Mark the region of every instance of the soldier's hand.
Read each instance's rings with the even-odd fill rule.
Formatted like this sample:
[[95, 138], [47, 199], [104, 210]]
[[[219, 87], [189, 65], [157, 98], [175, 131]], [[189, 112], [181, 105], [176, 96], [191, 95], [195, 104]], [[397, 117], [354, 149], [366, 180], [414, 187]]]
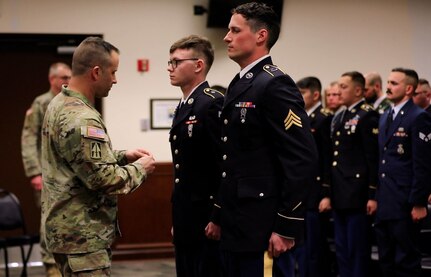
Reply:
[[319, 206], [319, 211], [320, 213], [325, 212], [331, 210], [331, 202], [329, 197], [325, 197], [320, 201]]
[[271, 235], [269, 242], [268, 251], [268, 255], [272, 258], [276, 257], [275, 258], [279, 257], [279, 255], [291, 249], [295, 244], [295, 240], [282, 237], [277, 234], [273, 232]]
[[414, 206], [411, 212], [411, 214], [413, 222], [417, 222], [422, 219], [426, 217], [427, 213], [427, 207], [418, 206]]
[[205, 234], [207, 237], [207, 238], [215, 240], [220, 240], [221, 231], [220, 230], [220, 226], [216, 224], [212, 223], [214, 222], [209, 222], [205, 229]]
[[43, 184], [42, 179], [42, 175], [36, 175], [31, 178], [30, 183], [34, 190], [35, 189], [37, 191], [43, 190], [42, 189]]
[[155, 160], [153, 156], [153, 155], [149, 154], [151, 155], [144, 154], [144, 156], [143, 156], [136, 161], [139, 162], [148, 174], [150, 174], [154, 171], [155, 167]]
[[367, 209], [367, 213], [368, 215], [372, 215], [376, 212], [377, 208], [377, 201], [373, 200], [368, 200], [366, 208]]
[[145, 155], [152, 155], [150, 152], [141, 148], [137, 148], [139, 149], [130, 150], [126, 151], [125, 155], [127, 159], [128, 162], [131, 163], [144, 156]]

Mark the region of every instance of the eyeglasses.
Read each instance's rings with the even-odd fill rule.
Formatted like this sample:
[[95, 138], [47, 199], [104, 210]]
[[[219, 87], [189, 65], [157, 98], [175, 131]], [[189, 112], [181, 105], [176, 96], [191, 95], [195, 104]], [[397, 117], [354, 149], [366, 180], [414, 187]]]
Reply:
[[190, 58], [186, 59], [177, 59], [169, 60], [167, 64], [169, 65], [167, 66], [172, 66], [173, 69], [177, 68], [178, 64], [183, 61], [192, 60], [200, 60], [197, 58]]

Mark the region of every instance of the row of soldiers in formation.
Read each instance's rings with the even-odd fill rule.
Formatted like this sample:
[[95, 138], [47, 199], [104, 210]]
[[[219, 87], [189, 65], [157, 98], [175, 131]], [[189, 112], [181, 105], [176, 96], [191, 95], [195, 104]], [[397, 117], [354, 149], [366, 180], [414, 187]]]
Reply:
[[[374, 200], [377, 181], [378, 157], [377, 135], [379, 130], [378, 117], [383, 115], [385, 111], [392, 109], [392, 103], [386, 95], [393, 95], [390, 84], [386, 93], [382, 92], [382, 79], [378, 73], [370, 73], [363, 78], [358, 74], [347, 75], [329, 85], [323, 93], [324, 107], [321, 101], [322, 85], [316, 77], [306, 77], [296, 83], [302, 95], [307, 113], [310, 119], [311, 129], [319, 151], [319, 174], [316, 178], [318, 185], [311, 199], [307, 213], [307, 237], [311, 241], [291, 252], [288, 262], [294, 270], [296, 262], [300, 271], [317, 271], [312, 276], [332, 275], [332, 271], [326, 238], [333, 235], [327, 233], [328, 210], [334, 209], [341, 212], [337, 216], [336, 231], [337, 253], [352, 253], [341, 259], [348, 263], [347, 257], [366, 263], [369, 256], [369, 248], [366, 234], [370, 221], [365, 219], [351, 222], [355, 227], [346, 228], [347, 223], [343, 209], [363, 211], [367, 206], [367, 213], [371, 214], [375, 211], [372, 205], [364, 205], [369, 200]], [[35, 130], [40, 129], [44, 112], [49, 102], [61, 89], [61, 85], [67, 85], [71, 72], [67, 64], [57, 63], [51, 66], [49, 71], [50, 91], [38, 97], [27, 114], [23, 132], [23, 158], [27, 176], [33, 176], [31, 181], [36, 192], [41, 192], [41, 171], [37, 151], [32, 145], [38, 145], [39, 138], [33, 136]], [[408, 115], [413, 103], [430, 113], [431, 88], [426, 80], [420, 78], [415, 90], [410, 92], [407, 102], [409, 109], [403, 108], [400, 117]], [[412, 130], [399, 124], [393, 131], [397, 140], [396, 152], [399, 157], [410, 155], [410, 165], [413, 166], [412, 143], [402, 142], [401, 139], [410, 139]], [[344, 180], [338, 190], [335, 186], [338, 182], [331, 181], [331, 172], [336, 175], [342, 173], [342, 179], [348, 176], [348, 189]], [[347, 88], [356, 92], [357, 96], [350, 102], [344, 102], [341, 95]], [[42, 244], [44, 263], [50, 271], [54, 261]], [[399, 177], [410, 181], [415, 179], [411, 176], [402, 177], [413, 172], [401, 172], [397, 173], [398, 178], [389, 176], [395, 183]], [[339, 250], [340, 247], [352, 247], [353, 242], [357, 243], [356, 251]], [[424, 143], [429, 133], [425, 133], [422, 139], [418, 130], [416, 141]], [[389, 209], [388, 217], [400, 217], [401, 213], [397, 215], [395, 210]], [[385, 165], [387, 161], [382, 156], [379, 163], [386, 168], [392, 164]], [[381, 123], [380, 132], [387, 132], [385, 124]], [[393, 199], [393, 194], [380, 196]], [[380, 178], [385, 174], [385, 169], [381, 169]], [[356, 269], [365, 268], [363, 264]], [[315, 266], [306, 266], [311, 264], [316, 263]], [[345, 168], [342, 172], [338, 167]], [[362, 179], [367, 185], [361, 184]], [[334, 184], [332, 190], [330, 184]], [[364, 225], [359, 228], [358, 224]]]
[[[173, 238], [178, 276], [263, 276], [263, 251], [267, 250], [274, 262], [273, 276], [293, 276], [297, 258], [301, 275], [320, 276], [325, 272], [322, 266], [320, 220], [325, 211], [333, 210], [337, 262], [340, 276], [367, 276], [369, 253], [369, 215], [375, 215], [375, 230], [382, 273], [386, 276], [418, 276], [420, 272], [420, 254], [418, 250], [419, 222], [425, 217], [431, 177], [431, 116], [410, 99], [418, 96], [418, 74], [412, 69], [396, 68], [389, 73], [386, 93], [392, 107], [381, 114], [363, 100], [367, 81], [361, 73], [354, 71], [341, 74], [334, 95], [344, 107], [333, 115], [319, 104], [321, 85], [317, 78], [308, 77], [295, 82], [272, 63], [269, 51], [277, 40], [280, 29], [272, 9], [261, 3], [246, 3], [234, 9], [225, 39], [228, 55], [242, 69], [230, 83], [224, 96], [210, 88], [205, 79], [214, 59], [212, 46], [207, 39], [197, 36], [184, 37], [171, 46], [167, 70], [172, 85], [180, 87], [183, 95], [175, 113], [169, 136], [174, 166], [174, 180], [172, 198]], [[76, 276], [82, 272], [110, 276], [111, 245], [117, 231], [116, 218], [117, 194], [126, 194], [136, 189], [154, 169], [154, 157], [144, 149], [113, 151], [104, 122], [94, 107], [95, 98], [106, 97], [116, 80], [120, 50], [102, 39], [89, 37], [78, 46], [73, 57], [72, 78], [55, 98], [40, 97], [27, 113], [23, 134], [23, 157], [34, 187], [42, 190], [42, 208], [41, 241], [52, 255], [43, 262], [55, 268], [54, 262], [65, 276]], [[29, 144], [29, 134], [38, 128], [29, 123], [37, 120], [36, 111], [43, 106], [44, 102], [46, 111], [42, 124], [39, 117], [39, 134], [33, 138], [34, 153], [25, 153], [24, 147]], [[61, 72], [58, 67], [52, 77], [59, 83], [70, 80], [70, 69]]]

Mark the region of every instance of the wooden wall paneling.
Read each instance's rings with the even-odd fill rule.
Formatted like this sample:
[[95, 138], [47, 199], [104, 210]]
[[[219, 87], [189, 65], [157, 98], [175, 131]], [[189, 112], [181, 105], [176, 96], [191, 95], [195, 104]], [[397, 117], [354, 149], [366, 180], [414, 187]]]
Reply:
[[113, 258], [117, 260], [130, 259], [169, 257], [174, 256], [172, 238], [170, 233], [171, 227], [171, 202], [170, 202], [173, 180], [173, 174], [172, 163], [158, 163], [155, 170], [143, 184], [135, 191], [131, 194], [119, 197], [118, 210], [118, 216], [120, 229], [122, 236], [118, 238], [113, 248]]

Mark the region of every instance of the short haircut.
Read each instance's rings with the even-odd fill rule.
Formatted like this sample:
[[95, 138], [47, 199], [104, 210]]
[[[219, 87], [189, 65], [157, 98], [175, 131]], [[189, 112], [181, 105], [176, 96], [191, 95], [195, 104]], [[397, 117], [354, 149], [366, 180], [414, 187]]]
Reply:
[[320, 81], [317, 77], [311, 76], [310, 77], [306, 77], [299, 80], [296, 84], [300, 89], [308, 89], [312, 92], [317, 91], [321, 94], [322, 86]]
[[58, 68], [61, 67], [65, 68], [66, 69], [70, 70], [70, 66], [62, 62], [52, 63], [49, 69], [49, 75], [47, 76], [57, 76], [58, 74]]
[[397, 68], [392, 69], [392, 72], [400, 72], [405, 74], [406, 76], [406, 84], [414, 86], [413, 87], [413, 91], [415, 91], [417, 87], [419, 79], [417, 72], [415, 70], [399, 67]]
[[421, 85], [426, 85], [430, 86], [429, 82], [428, 81], [428, 80], [421, 78], [418, 80], [418, 84]]
[[206, 65], [206, 74], [210, 69], [214, 60], [214, 50], [210, 41], [206, 38], [201, 36], [195, 35], [190, 35], [179, 40], [174, 43], [170, 48], [170, 52], [171, 54], [178, 49], [192, 49], [194, 53], [197, 57], [201, 58], [205, 61]]
[[98, 37], [88, 37], [82, 41], [74, 52], [72, 60], [72, 75], [77, 76], [83, 74], [93, 67], [98, 66], [105, 68], [111, 66], [111, 56], [112, 52], [120, 53], [119, 52], [118, 48]]
[[232, 14], [239, 14], [243, 16], [247, 21], [252, 31], [256, 32], [261, 29], [266, 29], [268, 32], [268, 37], [267, 46], [268, 50], [274, 46], [278, 39], [280, 31], [280, 26], [278, 16], [272, 8], [263, 3], [252, 2], [240, 5], [232, 10]]
[[363, 75], [360, 72], [356, 71], [349, 71], [351, 72], [347, 72], [341, 75], [342, 77], [347, 76], [349, 76], [353, 82], [357, 85], [363, 90], [365, 89], [365, 79]]
[[368, 74], [369, 85], [372, 86], [376, 84], [379, 84], [381, 88], [382, 84], [382, 79], [380, 75], [381, 74], [379, 74], [375, 72]]

